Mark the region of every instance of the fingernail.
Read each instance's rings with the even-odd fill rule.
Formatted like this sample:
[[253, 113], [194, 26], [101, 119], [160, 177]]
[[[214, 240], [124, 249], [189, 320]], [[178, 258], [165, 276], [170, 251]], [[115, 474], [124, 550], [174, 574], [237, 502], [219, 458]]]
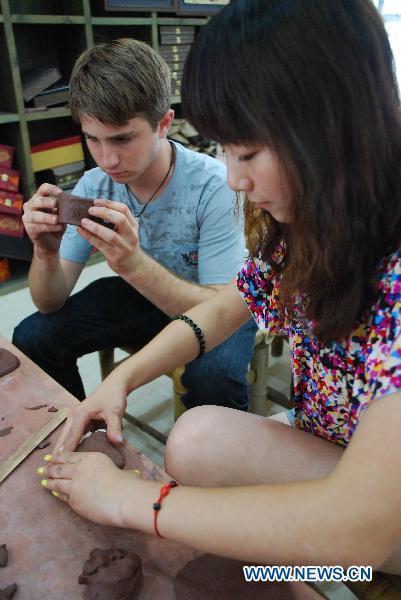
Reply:
[[53, 491], [51, 492], [53, 496], [58, 497], [59, 497], [60, 494], [56, 491]]
[[124, 440], [123, 436], [120, 434], [116, 436], [116, 440], [119, 442], [123, 442]]
[[47, 462], [50, 462], [52, 459], [52, 455], [50, 454], [48, 454], [44, 456], [44, 460]]
[[138, 469], [134, 469], [133, 471], [139, 478], [140, 476], [140, 470]]
[[58, 450], [57, 452], [60, 453], [64, 452], [64, 448], [62, 445]]
[[42, 479], [40, 482], [43, 487], [47, 487], [48, 481], [47, 479]]
[[43, 475], [44, 473], [44, 466], [42, 466], [37, 469], [37, 473], [40, 475]]

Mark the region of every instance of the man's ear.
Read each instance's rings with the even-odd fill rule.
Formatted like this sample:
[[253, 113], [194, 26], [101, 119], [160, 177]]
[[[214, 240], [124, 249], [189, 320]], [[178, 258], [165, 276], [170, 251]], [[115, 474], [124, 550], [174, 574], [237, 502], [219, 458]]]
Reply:
[[160, 139], [165, 138], [167, 135], [175, 114], [173, 109], [170, 108], [165, 114], [159, 122], [157, 132], [158, 130], [158, 135]]

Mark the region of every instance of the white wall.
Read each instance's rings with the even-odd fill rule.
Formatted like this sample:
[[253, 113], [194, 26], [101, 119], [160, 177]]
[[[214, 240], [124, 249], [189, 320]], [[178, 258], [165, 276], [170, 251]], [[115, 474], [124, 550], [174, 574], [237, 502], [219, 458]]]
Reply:
[[[396, 67], [398, 80], [400, 89], [401, 89], [401, 15], [400, 20], [394, 21], [386, 21], [386, 28], [389, 36], [390, 42], [394, 56]], [[401, 0], [392, 0], [395, 1], [401, 1]]]
[[400, 89], [401, 89], [401, 0], [373, 0], [375, 4], [381, 11], [383, 15], [393, 52], [395, 61]]

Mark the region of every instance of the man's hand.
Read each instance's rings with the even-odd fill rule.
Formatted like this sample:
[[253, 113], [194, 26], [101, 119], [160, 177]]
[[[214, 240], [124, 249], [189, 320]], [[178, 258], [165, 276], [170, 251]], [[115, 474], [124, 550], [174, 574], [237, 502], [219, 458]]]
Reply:
[[95, 199], [95, 205], [89, 209], [89, 213], [93, 216], [101, 218], [114, 224], [114, 231], [88, 219], [83, 219], [78, 230], [81, 236], [87, 240], [95, 247], [104, 254], [111, 269], [123, 278], [141, 266], [145, 256], [139, 245], [138, 222], [124, 203]]
[[56, 186], [46, 183], [41, 185], [36, 193], [29, 201], [24, 204], [24, 213], [22, 218], [26, 231], [34, 246], [35, 254], [40, 258], [57, 255], [59, 249], [61, 240], [65, 230], [65, 225], [58, 224], [57, 205], [56, 197], [62, 190]]
[[66, 423], [56, 441], [54, 449], [54, 453], [66, 451], [74, 451], [79, 443], [84, 433], [91, 430], [95, 430], [100, 426], [106, 425], [106, 434], [110, 442], [116, 445], [121, 445], [123, 442], [121, 427], [122, 418], [125, 411], [127, 402], [126, 398], [127, 394], [121, 383], [110, 378], [109, 376], [93, 394], [77, 406], [70, 410]]

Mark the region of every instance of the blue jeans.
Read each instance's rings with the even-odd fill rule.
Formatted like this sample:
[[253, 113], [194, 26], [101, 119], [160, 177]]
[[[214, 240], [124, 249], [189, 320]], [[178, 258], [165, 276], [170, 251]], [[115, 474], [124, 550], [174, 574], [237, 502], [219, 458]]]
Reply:
[[293, 408], [288, 410], [287, 409], [286, 414], [288, 419], [291, 427], [295, 427], [295, 409]]
[[[86, 396], [77, 365], [77, 358], [104, 348], [126, 346], [143, 347], [172, 320], [119, 277], [108, 277], [97, 280], [69, 298], [61, 309], [51, 314], [42, 314], [37, 312], [23, 320], [14, 330], [13, 343], [47, 373], [78, 399], [83, 400]], [[186, 366], [182, 379], [183, 384], [188, 391], [183, 400], [187, 408], [205, 404], [216, 404], [246, 410], [249, 404], [246, 377], [247, 369], [253, 350], [256, 327], [251, 320], [222, 344], [198, 360], [194, 360]]]

